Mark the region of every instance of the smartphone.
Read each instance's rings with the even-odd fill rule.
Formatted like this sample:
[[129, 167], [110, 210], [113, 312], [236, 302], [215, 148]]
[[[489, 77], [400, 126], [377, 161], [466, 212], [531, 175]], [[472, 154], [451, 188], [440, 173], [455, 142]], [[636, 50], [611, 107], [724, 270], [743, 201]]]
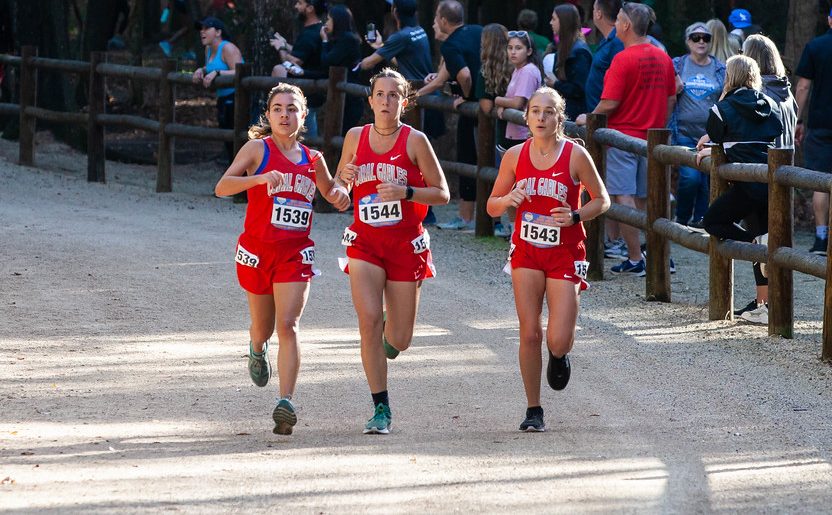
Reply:
[[369, 43], [372, 43], [376, 41], [377, 37], [375, 24], [371, 22], [366, 25], [366, 38]]

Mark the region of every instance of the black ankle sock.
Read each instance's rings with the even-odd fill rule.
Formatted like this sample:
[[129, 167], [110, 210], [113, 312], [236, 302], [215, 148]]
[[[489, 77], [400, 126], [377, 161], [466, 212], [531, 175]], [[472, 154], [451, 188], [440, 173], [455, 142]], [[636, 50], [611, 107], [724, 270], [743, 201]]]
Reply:
[[533, 406], [535, 407], [531, 407], [527, 408], [526, 415], [527, 417], [537, 415], [543, 415], [543, 408], [540, 406]]
[[373, 405], [375, 406], [379, 404], [389, 405], [388, 392], [387, 390], [380, 392], [370, 394], [372, 395]]

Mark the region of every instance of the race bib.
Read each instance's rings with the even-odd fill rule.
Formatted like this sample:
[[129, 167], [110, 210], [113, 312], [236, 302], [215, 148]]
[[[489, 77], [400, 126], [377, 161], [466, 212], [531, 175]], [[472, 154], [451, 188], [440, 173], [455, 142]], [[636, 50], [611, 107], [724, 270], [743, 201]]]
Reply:
[[587, 261], [574, 261], [575, 271], [575, 275], [580, 278], [585, 280], [587, 274], [589, 262]]
[[342, 238], [342, 245], [347, 246], [351, 246], [357, 237], [357, 233], [356, 233], [348, 228], [345, 228]]
[[298, 231], [305, 231], [309, 228], [312, 216], [312, 207], [311, 203], [293, 200], [275, 196], [272, 211], [271, 223], [274, 227], [285, 230]]
[[360, 221], [375, 227], [394, 225], [402, 220], [402, 208], [400, 200], [385, 202], [381, 200], [379, 194], [371, 194], [360, 199], [358, 210]]
[[299, 252], [302, 258], [302, 264], [314, 264], [315, 260], [315, 246], [311, 246], [303, 249]]
[[259, 257], [251, 253], [244, 248], [239, 244], [238, 245], [237, 250], [235, 258], [235, 262], [247, 267], [257, 268], [259, 261]]
[[430, 238], [427, 230], [420, 235], [416, 238], [411, 241], [414, 249], [414, 254], [419, 254], [429, 250], [430, 246]]
[[538, 214], [530, 212], [523, 212], [520, 230], [520, 238], [538, 247], [552, 247], [560, 244], [560, 228], [555, 225], [555, 221], [553, 217]]

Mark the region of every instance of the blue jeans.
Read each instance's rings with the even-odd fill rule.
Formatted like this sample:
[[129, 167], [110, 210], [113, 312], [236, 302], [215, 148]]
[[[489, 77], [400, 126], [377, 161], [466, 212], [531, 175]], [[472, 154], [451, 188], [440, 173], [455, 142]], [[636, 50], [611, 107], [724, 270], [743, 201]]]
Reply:
[[318, 136], [318, 130], [317, 115], [320, 108], [309, 108], [307, 116], [305, 122], [306, 131], [304, 135], [309, 138], [314, 138]]
[[[677, 201], [675, 217], [678, 223], [684, 224], [701, 219], [707, 210], [709, 202], [709, 176], [694, 168], [679, 166], [679, 178], [676, 195]], [[691, 138], [679, 134], [676, 139], [676, 144], [695, 149], [696, 141]]]

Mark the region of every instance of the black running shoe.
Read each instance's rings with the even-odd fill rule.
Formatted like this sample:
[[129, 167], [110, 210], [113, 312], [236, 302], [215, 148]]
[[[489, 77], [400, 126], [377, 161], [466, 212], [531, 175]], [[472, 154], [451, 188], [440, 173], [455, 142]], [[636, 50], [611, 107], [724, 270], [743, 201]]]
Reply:
[[521, 424], [519, 428], [520, 431], [529, 432], [545, 432], [545, 424], [543, 418], [543, 413], [541, 409], [533, 410], [531, 408], [527, 408], [526, 413], [526, 418]]
[[816, 236], [813, 245], [809, 251], [811, 253], [816, 255], [827, 256], [828, 239], [823, 239]]
[[743, 313], [753, 311], [758, 308], [758, 304], [756, 299], [752, 299], [744, 308], [734, 311], [734, 316], [738, 317], [742, 315]]
[[562, 390], [566, 387], [570, 379], [571, 369], [568, 354], [560, 358], [556, 358], [549, 350], [549, 359], [546, 376], [548, 384], [552, 389], [557, 391]]

